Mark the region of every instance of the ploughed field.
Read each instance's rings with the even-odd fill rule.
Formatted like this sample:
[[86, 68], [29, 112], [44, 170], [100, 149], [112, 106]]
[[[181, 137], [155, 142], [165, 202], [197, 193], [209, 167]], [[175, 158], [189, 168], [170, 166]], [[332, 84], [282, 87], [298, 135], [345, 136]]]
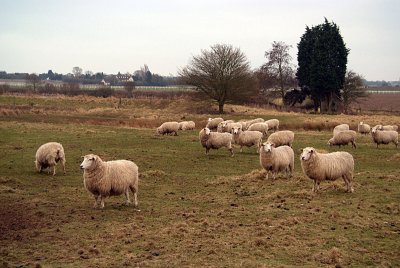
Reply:
[[[168, 100], [152, 99], [127, 100], [75, 97], [3, 96], [0, 100], [0, 263], [4, 266], [28, 266], [120, 267], [125, 266], [177, 267], [182, 266], [277, 267], [306, 266], [310, 267], [357, 266], [400, 267], [400, 149], [391, 144], [376, 149], [369, 136], [357, 136], [357, 150], [348, 146], [340, 148], [355, 156], [354, 194], [345, 193], [344, 181], [322, 182], [320, 194], [311, 193], [312, 181], [303, 175], [299, 161], [300, 149], [309, 146], [328, 152], [340, 150], [326, 145], [335, 124], [348, 123], [353, 130], [360, 120], [372, 125], [380, 123], [400, 125], [400, 116], [392, 115], [336, 116], [283, 113], [241, 106], [226, 106], [226, 119], [279, 118], [282, 129], [294, 130], [295, 172], [291, 180], [280, 174], [276, 180], [266, 179], [254, 147], [245, 149], [241, 154], [237, 147], [233, 158], [226, 149], [212, 150], [207, 157], [198, 140], [198, 132], [211, 115], [206, 112], [216, 108], [206, 102], [183, 99]], [[82, 173], [80, 169], [81, 156], [90, 153], [98, 154], [105, 160], [126, 159], [134, 161], [139, 167], [140, 177], [137, 209], [125, 206], [123, 196], [106, 198], [104, 210], [91, 208], [95, 199], [84, 189]], [[35, 152], [40, 145], [50, 141], [57, 141], [63, 144], [66, 156], [66, 174], [58, 167], [56, 177], [46, 173], [37, 173], [34, 168]], [[195, 131], [179, 132], [179, 136], [155, 136], [155, 127], [165, 120], [195, 120], [197, 126]]]

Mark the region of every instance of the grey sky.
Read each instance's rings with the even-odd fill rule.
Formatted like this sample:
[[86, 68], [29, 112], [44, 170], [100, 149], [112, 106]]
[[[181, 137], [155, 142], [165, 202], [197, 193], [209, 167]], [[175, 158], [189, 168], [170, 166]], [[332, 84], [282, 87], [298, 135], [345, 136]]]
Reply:
[[333, 1], [311, 0], [302, 1], [298, 0], [269, 1], [253, 0], [206, 0], [192, 1], [174, 0], [108, 1], [90, 0], [82, 1], [74, 0], [62, 1], [40, 0], [0, 0], [0, 69], [9, 72], [46, 72], [50, 69], [59, 73], [69, 73], [75, 65], [94, 72], [102, 71], [106, 73], [133, 72], [146, 63], [152, 72], [164, 75], [176, 75], [178, 70], [187, 64], [191, 57], [217, 43], [224, 43], [239, 47], [247, 56], [254, 69], [265, 62], [264, 52], [271, 48], [272, 41], [282, 41], [293, 46], [291, 52], [294, 64], [297, 63], [297, 44], [306, 27], [323, 23], [325, 17], [339, 26], [343, 38], [350, 51], [347, 67], [359, 73], [369, 80], [400, 80], [400, 0], [341, 0]]

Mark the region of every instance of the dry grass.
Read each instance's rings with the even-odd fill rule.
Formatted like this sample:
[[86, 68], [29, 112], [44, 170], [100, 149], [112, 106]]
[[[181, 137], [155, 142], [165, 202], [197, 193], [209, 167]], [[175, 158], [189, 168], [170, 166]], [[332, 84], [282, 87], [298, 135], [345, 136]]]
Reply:
[[[120, 108], [116, 107], [120, 99], [19, 97], [15, 99], [1, 96], [0, 109], [9, 109], [7, 113], [0, 115], [0, 171], [0, 264], [13, 267], [58, 267], [62, 266], [85, 267], [120, 267], [124, 266], [145, 267], [295, 267], [348, 267], [396, 267], [400, 265], [398, 254], [400, 217], [399, 196], [399, 152], [392, 146], [383, 146], [378, 151], [367, 136], [357, 137], [358, 150], [347, 147], [341, 148], [352, 153], [356, 162], [354, 194], [347, 194], [342, 180], [321, 183], [321, 193], [311, 193], [312, 182], [302, 174], [299, 162], [299, 148], [312, 145], [320, 151], [328, 152], [336, 149], [326, 147], [326, 141], [331, 135], [330, 128], [337, 122], [357, 123], [361, 118], [368, 123], [381, 120], [400, 124], [398, 116], [383, 115], [369, 116], [326, 116], [285, 113], [228, 104], [226, 117], [233, 118], [275, 117], [280, 119], [283, 127], [293, 127], [296, 134], [294, 149], [296, 155], [294, 175], [290, 180], [280, 173], [275, 180], [266, 180], [254, 148], [247, 149], [231, 158], [226, 150], [212, 151], [208, 157], [198, 143], [197, 131], [180, 132], [178, 136], [155, 136], [153, 127], [163, 120], [194, 119], [201, 127], [207, 117], [216, 115], [200, 112], [206, 103], [183, 100], [168, 101], [151, 99], [125, 100]], [[125, 158], [135, 161], [140, 169], [139, 210], [123, 206], [123, 197], [107, 198], [105, 210], [92, 209], [93, 197], [83, 188], [80, 156], [89, 152], [96, 153], [106, 160]], [[33, 159], [37, 145], [50, 140], [59, 140], [64, 146], [67, 157], [67, 175], [60, 174], [54, 177], [34, 172]]]

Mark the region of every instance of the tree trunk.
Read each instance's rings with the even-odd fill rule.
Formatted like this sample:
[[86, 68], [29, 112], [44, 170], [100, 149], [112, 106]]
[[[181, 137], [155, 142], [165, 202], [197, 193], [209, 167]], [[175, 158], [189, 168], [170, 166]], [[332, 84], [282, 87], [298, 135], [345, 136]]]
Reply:
[[223, 109], [224, 105], [224, 101], [223, 103], [222, 101], [218, 103], [219, 109], [219, 114], [223, 114], [224, 113]]

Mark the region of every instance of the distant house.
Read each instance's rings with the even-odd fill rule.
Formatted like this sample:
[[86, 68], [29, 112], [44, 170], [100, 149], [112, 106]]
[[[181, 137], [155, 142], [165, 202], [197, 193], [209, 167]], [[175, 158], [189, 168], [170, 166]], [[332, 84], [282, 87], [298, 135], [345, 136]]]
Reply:
[[104, 85], [105, 86], [109, 86], [110, 84], [111, 83], [107, 83], [103, 78], [100, 82], [100, 84]]

